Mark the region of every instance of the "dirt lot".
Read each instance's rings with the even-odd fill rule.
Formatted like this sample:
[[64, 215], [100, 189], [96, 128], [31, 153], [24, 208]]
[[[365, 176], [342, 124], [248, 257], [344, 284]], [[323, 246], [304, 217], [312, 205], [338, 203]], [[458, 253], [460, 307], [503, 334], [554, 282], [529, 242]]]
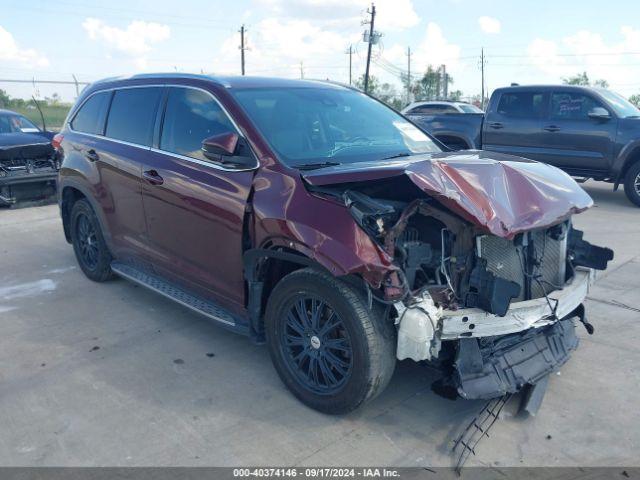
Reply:
[[[201, 317], [150, 292], [119, 279], [100, 286], [86, 279], [77, 268], [71, 247], [65, 243], [56, 205], [0, 211], [0, 466], [51, 465], [64, 466], [143, 465], [338, 465], [451, 466], [450, 441], [483, 403], [445, 400], [431, 393], [432, 372], [408, 360], [399, 364], [388, 391], [362, 410], [345, 417], [327, 417], [303, 406], [283, 387], [269, 361], [267, 350], [213, 325]], [[575, 223], [587, 232], [587, 240], [614, 248], [617, 257], [590, 294], [587, 313], [597, 332], [591, 337], [580, 327], [581, 346], [559, 375], [554, 375], [537, 418], [513, 417], [517, 402], [513, 401], [468, 465], [612, 465], [640, 465], [640, 408], [640, 348], [640, 210], [628, 204], [622, 192], [612, 193], [608, 185], [589, 183], [584, 186], [596, 201], [596, 207], [576, 218]]]

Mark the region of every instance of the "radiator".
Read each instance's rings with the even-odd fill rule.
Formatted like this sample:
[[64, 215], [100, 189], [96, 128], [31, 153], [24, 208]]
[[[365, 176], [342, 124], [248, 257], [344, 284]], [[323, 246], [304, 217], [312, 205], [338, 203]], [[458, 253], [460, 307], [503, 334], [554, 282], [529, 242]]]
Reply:
[[[487, 270], [497, 276], [518, 283], [521, 287], [520, 295], [512, 301], [521, 301], [526, 299], [524, 267], [523, 263], [527, 257], [527, 248], [520, 246], [516, 246], [513, 241], [498, 237], [485, 235], [477, 237], [477, 255], [485, 260]], [[531, 298], [539, 298], [565, 284], [566, 234], [563, 240], [554, 240], [544, 231], [537, 231], [529, 234], [529, 242], [533, 242], [535, 255], [540, 260], [540, 264], [534, 271], [535, 275], [539, 277], [539, 283], [534, 280], [531, 285]]]

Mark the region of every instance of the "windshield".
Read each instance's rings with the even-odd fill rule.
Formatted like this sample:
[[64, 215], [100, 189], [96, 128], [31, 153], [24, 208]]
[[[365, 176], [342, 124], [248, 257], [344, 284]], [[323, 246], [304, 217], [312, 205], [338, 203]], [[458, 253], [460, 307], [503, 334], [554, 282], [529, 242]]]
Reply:
[[235, 97], [285, 164], [293, 167], [312, 166], [322, 166], [380, 160], [393, 157], [441, 151], [439, 147], [424, 133], [399, 114], [360, 92], [330, 87], [312, 88], [275, 88], [245, 89], [233, 91]]
[[468, 104], [458, 104], [459, 108], [465, 113], [483, 113], [483, 111], [479, 108], [474, 105]]
[[12, 114], [0, 113], [0, 134], [7, 133], [14, 133], [18, 132], [29, 133], [39, 132], [39, 129], [26, 118], [19, 115]]
[[606, 100], [609, 105], [615, 112], [617, 116], [624, 118], [640, 116], [640, 110], [622, 96], [614, 92], [607, 90], [601, 89], [597, 92]]

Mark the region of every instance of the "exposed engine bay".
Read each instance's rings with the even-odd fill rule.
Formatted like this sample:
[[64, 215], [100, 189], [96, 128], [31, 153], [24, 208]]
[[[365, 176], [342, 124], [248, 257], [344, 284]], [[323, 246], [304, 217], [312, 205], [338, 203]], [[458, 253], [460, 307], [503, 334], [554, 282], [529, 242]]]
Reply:
[[24, 199], [35, 199], [44, 198], [54, 195], [56, 190], [56, 178], [60, 165], [55, 151], [50, 142], [44, 142], [25, 145], [18, 145], [0, 146], [0, 205], [10, 205]]
[[374, 299], [395, 307], [395, 322], [398, 328], [397, 359], [427, 360], [442, 366], [446, 375], [433, 390], [448, 395], [453, 391], [466, 398], [490, 398], [516, 391], [528, 384], [532, 385], [565, 362], [578, 342], [571, 319], [578, 318], [592, 334], [593, 328], [586, 319], [582, 303], [594, 278], [593, 269], [604, 270], [614, 254], [611, 249], [595, 246], [583, 240], [583, 232], [573, 227], [570, 217], [550, 226], [500, 237], [458, 216], [402, 178], [396, 178], [312, 188], [315, 192], [342, 199], [356, 221], [380, 247], [392, 257], [397, 269], [390, 274], [380, 290], [370, 292]]

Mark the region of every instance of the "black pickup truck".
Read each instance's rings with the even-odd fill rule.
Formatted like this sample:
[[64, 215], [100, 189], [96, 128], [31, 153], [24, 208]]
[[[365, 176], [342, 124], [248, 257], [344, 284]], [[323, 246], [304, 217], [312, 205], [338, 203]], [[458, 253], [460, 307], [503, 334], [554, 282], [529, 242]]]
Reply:
[[616, 191], [621, 183], [629, 200], [640, 207], [640, 110], [619, 95], [605, 89], [563, 85], [559, 86], [515, 86], [496, 89], [492, 95], [485, 114], [448, 114], [432, 115], [407, 113], [407, 117], [453, 150], [471, 149], [496, 151], [526, 157], [559, 167], [574, 177], [612, 182]]

